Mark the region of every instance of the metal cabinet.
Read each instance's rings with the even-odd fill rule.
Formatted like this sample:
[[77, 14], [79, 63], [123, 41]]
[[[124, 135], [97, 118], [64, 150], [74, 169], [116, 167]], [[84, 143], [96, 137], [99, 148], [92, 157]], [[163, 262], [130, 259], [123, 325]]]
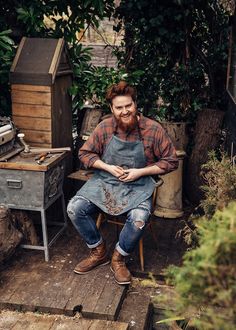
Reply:
[[[41, 216], [41, 221], [43, 242], [43, 246], [35, 246], [26, 244], [22, 245], [23, 248], [43, 250], [45, 254], [45, 260], [49, 261], [49, 248], [51, 245], [67, 226], [67, 218], [63, 190], [64, 173], [66, 157], [66, 152], [58, 154], [52, 154], [49, 160], [47, 160], [44, 164], [40, 165], [35, 162], [34, 157], [23, 158], [19, 155], [13, 158], [8, 162], [0, 162], [0, 203], [12, 209], [31, 210], [40, 212]], [[60, 198], [61, 202], [63, 214], [63, 222], [54, 222], [54, 224], [59, 226], [59, 230], [54, 235], [50, 242], [48, 240], [48, 236], [46, 210], [55, 202]]]

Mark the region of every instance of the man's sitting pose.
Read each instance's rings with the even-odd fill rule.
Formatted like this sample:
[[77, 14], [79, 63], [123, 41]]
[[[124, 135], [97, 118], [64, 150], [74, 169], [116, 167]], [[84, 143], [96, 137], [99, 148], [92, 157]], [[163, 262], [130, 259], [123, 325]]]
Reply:
[[175, 148], [167, 134], [159, 123], [146, 117], [137, 112], [136, 99], [136, 89], [122, 81], [108, 88], [106, 98], [110, 105], [112, 116], [100, 122], [79, 151], [79, 158], [86, 168], [94, 169], [94, 175], [83, 186], [70, 201], [67, 209], [69, 218], [90, 249], [90, 254], [75, 267], [74, 272], [78, 274], [84, 274], [98, 266], [108, 264], [109, 260], [105, 243], [97, 227], [92, 215], [101, 210], [110, 215], [119, 215], [123, 213], [126, 217], [126, 221], [120, 233], [111, 261], [111, 269], [118, 284], [129, 284], [132, 276], [126, 266], [124, 258], [132, 252], [142, 236], [151, 214], [152, 202], [152, 195], [155, 188], [155, 182], [152, 176], [167, 173], [174, 170], [179, 166]]

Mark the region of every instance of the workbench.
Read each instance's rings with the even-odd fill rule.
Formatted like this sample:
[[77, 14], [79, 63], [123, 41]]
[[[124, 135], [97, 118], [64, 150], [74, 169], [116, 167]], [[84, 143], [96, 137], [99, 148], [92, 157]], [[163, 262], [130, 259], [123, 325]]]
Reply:
[[[34, 153], [26, 155], [22, 153], [13, 157], [6, 162], [0, 162], [0, 203], [11, 209], [27, 210], [32, 211], [40, 211], [41, 219], [43, 245], [33, 245], [25, 244], [21, 245], [23, 248], [40, 250], [44, 251], [45, 261], [49, 261], [49, 248], [55, 241], [67, 226], [67, 217], [63, 190], [63, 186], [65, 166], [65, 160], [68, 154], [67, 152], [54, 153], [49, 155], [49, 158], [46, 158], [42, 164], [37, 164]], [[63, 218], [62, 222], [53, 221], [53, 225], [59, 226], [59, 228], [50, 240], [48, 238], [47, 221], [46, 214], [46, 210], [54, 203], [58, 200], [60, 198], [62, 208]]]

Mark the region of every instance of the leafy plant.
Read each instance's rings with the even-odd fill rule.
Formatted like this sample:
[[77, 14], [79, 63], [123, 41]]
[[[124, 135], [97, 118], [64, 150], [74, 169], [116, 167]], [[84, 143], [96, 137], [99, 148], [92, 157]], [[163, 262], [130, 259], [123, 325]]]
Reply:
[[[117, 50], [120, 65], [125, 66], [129, 73], [138, 70], [143, 73], [139, 76], [138, 85], [138, 93], [144, 113], [148, 114], [153, 108], [162, 113], [163, 119], [178, 121], [193, 121], [199, 108], [208, 106], [221, 107], [224, 111], [225, 75], [226, 77], [228, 27], [229, 13], [220, 1], [214, 0], [205, 1], [183, 0], [175, 0], [171, 2], [162, 1], [134, 0], [123, 0], [116, 11], [116, 17], [120, 20], [116, 28], [118, 31], [124, 23], [126, 32], [122, 48]], [[157, 107], [157, 100], [161, 105]]]
[[209, 153], [209, 159], [207, 163], [202, 166], [202, 175], [206, 184], [200, 188], [204, 191], [204, 198], [199, 205], [203, 208], [205, 214], [209, 219], [214, 214], [216, 210], [222, 210], [231, 201], [236, 199], [236, 169], [232, 162], [230, 158], [227, 154], [222, 152], [219, 158], [214, 152]]
[[236, 326], [236, 287], [235, 283], [236, 273], [236, 202], [231, 202], [228, 206], [221, 211], [216, 211], [211, 220], [205, 217], [200, 220], [198, 229], [199, 235], [199, 247], [186, 253], [184, 256], [183, 266], [179, 267], [172, 266], [167, 269], [166, 274], [168, 283], [174, 285], [176, 294], [172, 298], [176, 310], [167, 312], [167, 317], [180, 318], [189, 320], [188, 324], [200, 330], [233, 330]]
[[199, 240], [198, 227], [202, 220], [201, 216], [204, 216], [210, 220], [216, 211], [224, 209], [231, 201], [236, 200], [236, 169], [230, 158], [226, 153], [221, 151], [217, 155], [216, 151], [211, 151], [208, 155], [208, 161], [203, 165], [201, 174], [205, 182], [201, 189], [204, 193], [204, 198], [200, 202], [198, 207], [185, 222], [185, 226], [178, 232], [178, 236], [182, 236], [189, 248], [193, 248], [199, 245]]
[[134, 86], [137, 81], [138, 72], [129, 75], [123, 67], [119, 69], [111, 67], [96, 67], [90, 65], [88, 70], [86, 72], [87, 75], [85, 76], [86, 82], [81, 80], [81, 68], [75, 70], [75, 77], [73, 85], [71, 89], [72, 94], [75, 96], [74, 101], [76, 103], [76, 97], [83, 86], [86, 86], [86, 92], [84, 95], [87, 97], [80, 103], [78, 102], [76, 108], [79, 110], [83, 106], [85, 101], [89, 101], [93, 105], [102, 109], [104, 113], [108, 112], [110, 111], [109, 106], [105, 98], [108, 87], [113, 84], [117, 83], [122, 80], [125, 80]]
[[[73, 67], [75, 82], [71, 92], [73, 96], [73, 107], [75, 110], [80, 109], [87, 98], [87, 93], [89, 93], [91, 79], [93, 79], [94, 67], [90, 64], [91, 56], [90, 49], [82, 47], [80, 40], [87, 28], [91, 25], [98, 27], [100, 21], [105, 17], [110, 17], [114, 8], [114, 4], [113, 0], [104, 1], [102, 0], [70, 1], [65, 2], [57, 0], [53, 1], [22, 0], [18, 1], [14, 0], [10, 2], [5, 1], [0, 9], [0, 26], [4, 29], [11, 28], [12, 32], [11, 37], [18, 43], [22, 36], [31, 37], [39, 37], [64, 38], [67, 43], [71, 62]], [[81, 37], [78, 36], [80, 32]]]
[[11, 32], [11, 30], [5, 30], [0, 32], [0, 56], [1, 60], [0, 65], [0, 88], [1, 92], [0, 99], [0, 114], [1, 116], [10, 114], [10, 91], [9, 78], [9, 73], [13, 58], [15, 53], [14, 42], [9, 36]]

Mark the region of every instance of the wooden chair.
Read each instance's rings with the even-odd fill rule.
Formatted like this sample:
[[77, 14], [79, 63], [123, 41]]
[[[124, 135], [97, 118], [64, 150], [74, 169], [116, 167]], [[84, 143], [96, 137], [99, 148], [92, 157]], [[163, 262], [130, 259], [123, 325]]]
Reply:
[[[117, 240], [118, 238], [118, 231], [119, 227], [123, 227], [125, 223], [121, 216], [111, 216], [102, 212], [100, 212], [97, 217], [96, 221], [96, 225], [98, 229], [99, 229], [102, 223], [105, 222], [116, 225], [117, 233]], [[94, 174], [91, 170], [79, 170], [71, 174], [67, 177], [75, 180], [86, 181]], [[141, 271], [144, 271], [144, 254], [143, 239], [142, 237], [139, 241], [139, 251], [140, 265]], [[156, 187], [152, 196], [152, 210], [154, 211], [155, 204], [156, 202], [157, 190], [160, 185], [162, 185], [163, 181], [162, 179], [158, 179]], [[152, 224], [152, 220], [150, 220], [147, 226], [149, 229], [156, 244], [157, 244], [157, 240], [154, 232]]]

